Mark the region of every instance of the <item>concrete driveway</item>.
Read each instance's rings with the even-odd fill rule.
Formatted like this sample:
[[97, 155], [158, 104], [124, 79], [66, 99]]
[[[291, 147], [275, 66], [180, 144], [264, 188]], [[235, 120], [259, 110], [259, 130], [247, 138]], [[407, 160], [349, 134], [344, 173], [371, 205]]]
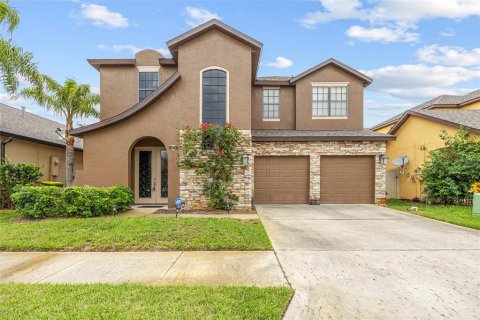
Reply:
[[286, 319], [480, 319], [480, 232], [393, 210], [371, 205], [330, 205], [310, 206], [306, 205], [276, 206], [258, 205], [257, 210], [266, 228], [283, 269], [289, 281], [297, 291], [286, 314]]

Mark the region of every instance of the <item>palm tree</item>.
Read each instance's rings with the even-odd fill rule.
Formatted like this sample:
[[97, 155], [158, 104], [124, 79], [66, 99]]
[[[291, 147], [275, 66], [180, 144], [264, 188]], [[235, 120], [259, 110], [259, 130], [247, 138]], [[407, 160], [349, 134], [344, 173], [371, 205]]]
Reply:
[[91, 87], [87, 84], [79, 84], [73, 79], [66, 79], [62, 85], [53, 79], [45, 75], [41, 77], [44, 83], [40, 86], [36, 85], [29, 88], [24, 89], [19, 93], [24, 97], [32, 99], [45, 108], [65, 117], [66, 123], [66, 128], [64, 137], [66, 144], [66, 186], [71, 186], [73, 179], [74, 151], [74, 137], [69, 134], [69, 130], [73, 129], [73, 120], [77, 117], [90, 117], [88, 116], [98, 117], [99, 113], [95, 107], [100, 101], [99, 95], [91, 92]]
[[25, 52], [22, 48], [15, 45], [11, 38], [9, 38], [20, 22], [18, 11], [10, 7], [7, 0], [0, 0], [0, 31], [5, 29], [1, 27], [6, 27], [8, 36], [6, 37], [0, 33], [0, 81], [5, 89], [9, 93], [13, 93], [17, 91], [21, 77], [31, 83], [39, 83], [41, 76], [37, 70], [36, 64], [32, 61], [33, 56], [30, 52]]

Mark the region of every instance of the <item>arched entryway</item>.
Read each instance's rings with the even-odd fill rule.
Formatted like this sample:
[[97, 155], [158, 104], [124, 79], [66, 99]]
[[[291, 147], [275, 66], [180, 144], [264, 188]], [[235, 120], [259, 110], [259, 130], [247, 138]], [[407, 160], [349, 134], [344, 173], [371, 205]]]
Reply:
[[168, 154], [165, 146], [159, 139], [152, 137], [145, 137], [136, 141], [131, 148], [131, 187], [134, 192], [135, 200], [135, 204], [157, 205], [162, 204], [167, 204], [168, 200]]

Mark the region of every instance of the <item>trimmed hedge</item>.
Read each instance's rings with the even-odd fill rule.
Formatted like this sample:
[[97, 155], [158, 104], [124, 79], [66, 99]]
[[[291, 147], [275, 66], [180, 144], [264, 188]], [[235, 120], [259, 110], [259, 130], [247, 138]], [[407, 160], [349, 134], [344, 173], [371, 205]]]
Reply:
[[89, 187], [70, 187], [62, 188], [50, 186], [39, 187], [27, 186], [19, 188], [11, 197], [17, 211], [25, 217], [32, 218], [67, 217], [93, 217], [107, 215], [111, 215], [128, 210], [134, 199], [132, 191], [127, 187], [122, 185], [118, 185], [109, 188]]
[[13, 207], [13, 204], [11, 200], [11, 195], [14, 193], [15, 187], [20, 186], [33, 185], [42, 175], [40, 167], [34, 164], [20, 163], [11, 163], [7, 158], [4, 163], [0, 165], [0, 209], [8, 209]]

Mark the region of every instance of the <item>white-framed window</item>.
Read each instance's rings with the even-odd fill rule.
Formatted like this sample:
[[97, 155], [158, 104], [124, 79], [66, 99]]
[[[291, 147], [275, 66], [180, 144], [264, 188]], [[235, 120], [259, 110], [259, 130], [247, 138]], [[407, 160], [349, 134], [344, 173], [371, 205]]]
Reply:
[[280, 88], [263, 88], [263, 119], [280, 119]]
[[159, 72], [157, 71], [139, 71], [139, 78], [138, 76], [139, 82], [138, 86], [139, 94], [139, 101], [143, 100], [151, 94], [158, 88], [159, 84]]
[[312, 84], [312, 118], [323, 117], [347, 117], [348, 105], [348, 86], [345, 84]]

